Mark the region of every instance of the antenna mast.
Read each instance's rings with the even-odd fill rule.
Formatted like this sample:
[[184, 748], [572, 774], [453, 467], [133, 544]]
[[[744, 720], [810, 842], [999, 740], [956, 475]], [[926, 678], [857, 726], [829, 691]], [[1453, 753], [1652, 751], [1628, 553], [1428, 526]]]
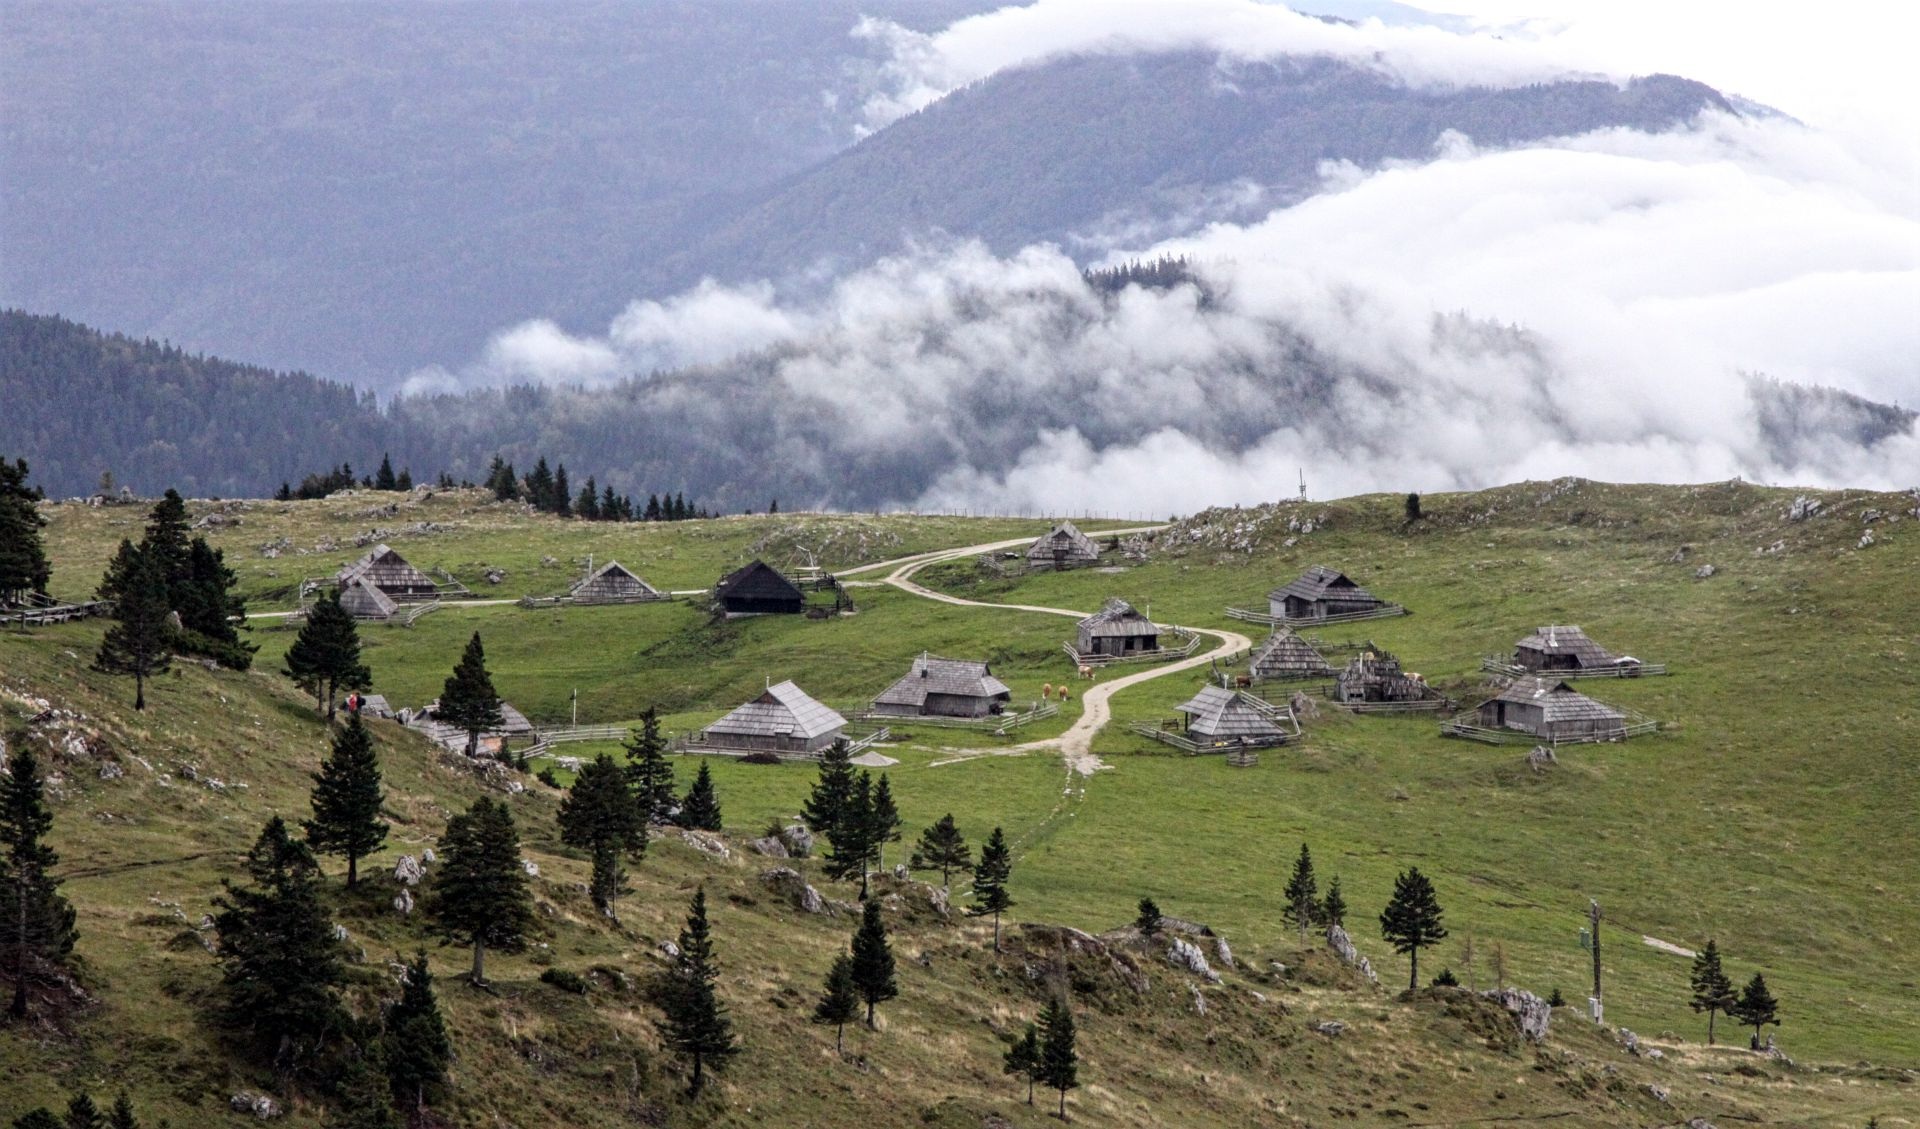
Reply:
[[1299, 478], [1299, 499], [1302, 503], [1308, 500], [1307, 486], [1304, 479], [1304, 469], [1300, 467]]

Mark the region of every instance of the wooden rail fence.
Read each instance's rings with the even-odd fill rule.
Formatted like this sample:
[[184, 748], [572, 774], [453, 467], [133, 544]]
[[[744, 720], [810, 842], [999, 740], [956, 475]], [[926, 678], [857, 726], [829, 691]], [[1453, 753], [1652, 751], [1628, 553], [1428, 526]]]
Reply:
[[1297, 627], [1347, 623], [1375, 619], [1396, 617], [1409, 614], [1407, 609], [1399, 605], [1389, 605], [1377, 609], [1318, 617], [1297, 618], [1281, 616], [1277, 617], [1266, 612], [1236, 607], [1226, 607], [1225, 614], [1228, 618], [1271, 626]]
[[1481, 665], [1482, 671], [1515, 678], [1536, 676], [1558, 680], [1574, 680], [1588, 678], [1633, 678], [1647, 676], [1662, 676], [1669, 673], [1666, 664], [1638, 663], [1572, 670], [1534, 670], [1509, 662], [1498, 656], [1483, 657]]

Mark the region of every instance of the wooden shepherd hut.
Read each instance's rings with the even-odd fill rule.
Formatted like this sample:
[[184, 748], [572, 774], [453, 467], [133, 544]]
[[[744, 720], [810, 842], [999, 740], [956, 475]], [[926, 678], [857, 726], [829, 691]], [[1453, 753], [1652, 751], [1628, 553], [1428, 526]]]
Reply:
[[341, 588], [340, 599], [341, 607], [357, 620], [385, 620], [391, 618], [397, 610], [396, 602], [364, 576], [359, 576]]
[[1584, 671], [1639, 665], [1638, 660], [1614, 655], [1599, 646], [1579, 626], [1544, 626], [1517, 642], [1513, 662], [1526, 670], [1539, 672]]
[[1177, 707], [1178, 712], [1186, 715], [1185, 734], [1202, 749], [1229, 747], [1267, 747], [1284, 743], [1290, 735], [1284, 725], [1289, 718], [1287, 713], [1245, 692], [1209, 685], [1200, 690], [1191, 700]]
[[965, 718], [979, 718], [1001, 713], [1011, 699], [1011, 689], [993, 675], [987, 662], [938, 658], [924, 653], [913, 661], [911, 671], [874, 700], [872, 707], [874, 713], [892, 716], [931, 716]]
[[752, 701], [736, 709], [703, 731], [695, 749], [702, 745], [718, 749], [816, 757], [843, 735], [847, 720], [837, 712], [814, 699], [789, 680], [770, 686]]
[[1334, 674], [1333, 668], [1317, 650], [1294, 632], [1283, 628], [1274, 632], [1254, 653], [1249, 664], [1249, 674], [1256, 681], [1296, 680], [1325, 677]]
[[577, 604], [614, 604], [640, 602], [665, 599], [665, 595], [616, 561], [609, 561], [573, 587], [571, 594], [572, 601]]
[[1062, 521], [1049, 532], [1035, 541], [1026, 552], [1029, 567], [1039, 569], [1062, 569], [1095, 562], [1099, 559], [1099, 550], [1096, 544], [1070, 521]]
[[1435, 691], [1418, 675], [1404, 672], [1398, 659], [1386, 651], [1366, 651], [1352, 659], [1338, 676], [1335, 688], [1335, 701], [1349, 704], [1415, 702], [1427, 700], [1435, 696]]
[[1343, 573], [1316, 564], [1292, 582], [1269, 593], [1270, 615], [1277, 620], [1309, 620], [1377, 612], [1391, 605], [1358, 585]]
[[[500, 702], [502, 723], [499, 728], [481, 733], [477, 749], [479, 755], [504, 759], [515, 741], [538, 739], [538, 731], [521, 712], [507, 702]], [[436, 701], [417, 713], [408, 715], [403, 724], [422, 733], [436, 743], [450, 750], [464, 752], [467, 744], [467, 731], [439, 719]]]
[[387, 545], [378, 544], [364, 556], [342, 568], [337, 576], [337, 582], [343, 592], [356, 581], [364, 581], [397, 602], [431, 601], [438, 596], [438, 587], [432, 579]]
[[1549, 743], [1605, 741], [1626, 737], [1626, 714], [1571, 689], [1566, 682], [1550, 678], [1530, 677], [1516, 680], [1512, 685], [1478, 707], [1478, 722], [1483, 728], [1524, 732]]
[[1125, 601], [1117, 598], [1109, 598], [1100, 612], [1078, 622], [1077, 649], [1081, 656], [1122, 656], [1158, 650], [1160, 628]]
[[801, 589], [777, 570], [761, 561], [756, 560], [722, 578], [714, 588], [714, 598], [728, 616], [771, 614], [802, 614], [805, 609], [805, 598]]

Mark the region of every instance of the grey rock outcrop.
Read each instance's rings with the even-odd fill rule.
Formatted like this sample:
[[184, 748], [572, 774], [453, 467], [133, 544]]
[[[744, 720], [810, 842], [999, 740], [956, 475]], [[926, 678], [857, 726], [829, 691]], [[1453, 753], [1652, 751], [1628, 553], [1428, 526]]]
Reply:
[[1219, 979], [1219, 974], [1212, 969], [1205, 956], [1197, 946], [1182, 938], [1173, 938], [1168, 945], [1167, 962], [1216, 983]]
[[1357, 969], [1372, 983], [1378, 984], [1378, 977], [1367, 957], [1360, 953], [1343, 927], [1335, 925], [1327, 929], [1327, 941], [1330, 947], [1343, 962]]
[[1539, 1043], [1547, 1038], [1550, 1027], [1552, 1009], [1545, 1000], [1530, 992], [1509, 987], [1486, 991], [1482, 995], [1497, 1002], [1508, 1011], [1514, 1015], [1522, 1036], [1530, 1042]]
[[1535, 746], [1526, 756], [1527, 767], [1536, 774], [1543, 773], [1552, 767], [1557, 766], [1557, 758], [1553, 750], [1545, 746]]
[[700, 852], [724, 861], [730, 858], [731, 852], [724, 842], [716, 834], [692, 829], [682, 829], [681, 838], [691, 847]]
[[790, 854], [783, 839], [778, 836], [769, 836], [748, 841], [748, 847], [755, 852], [764, 856], [776, 858], [789, 858]]
[[395, 865], [394, 880], [404, 887], [415, 887], [425, 878], [424, 866], [412, 855], [402, 855]]
[[815, 843], [813, 833], [802, 824], [797, 823], [788, 826], [781, 831], [780, 835], [791, 857], [805, 858], [810, 856]]
[[827, 903], [817, 890], [809, 884], [799, 872], [789, 867], [779, 867], [762, 873], [759, 878], [762, 884], [783, 897], [796, 909], [809, 914], [821, 914], [828, 911]]

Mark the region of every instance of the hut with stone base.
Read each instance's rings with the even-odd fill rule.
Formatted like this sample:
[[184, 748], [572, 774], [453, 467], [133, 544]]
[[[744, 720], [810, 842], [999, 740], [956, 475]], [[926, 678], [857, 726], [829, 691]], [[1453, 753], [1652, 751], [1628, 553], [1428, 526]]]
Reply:
[[574, 604], [614, 604], [640, 602], [665, 599], [665, 594], [656, 589], [617, 561], [609, 561], [575, 586], [570, 593]]
[[1292, 582], [1269, 593], [1270, 616], [1277, 620], [1306, 620], [1377, 613], [1393, 606], [1375, 596], [1339, 571], [1316, 565]]
[[357, 577], [341, 589], [340, 602], [343, 609], [358, 620], [384, 621], [392, 617], [397, 610], [398, 604], [379, 588], [362, 576]]
[[1282, 708], [1275, 707], [1245, 692], [1209, 685], [1200, 690], [1192, 699], [1175, 708], [1186, 716], [1185, 733], [1200, 749], [1234, 747], [1268, 747], [1284, 743], [1291, 736], [1285, 724], [1290, 719]]
[[1636, 659], [1614, 655], [1599, 646], [1579, 626], [1542, 626], [1532, 634], [1518, 641], [1515, 646], [1514, 664], [1529, 671], [1546, 673], [1568, 671], [1580, 672], [1613, 669], [1640, 665]]
[[1038, 569], [1062, 569], [1097, 562], [1100, 552], [1096, 544], [1076, 527], [1071, 521], [1062, 521], [1049, 532], [1032, 543], [1027, 552], [1028, 567]]
[[805, 596], [800, 588], [777, 570], [761, 561], [756, 560], [722, 578], [714, 588], [714, 599], [728, 617], [768, 614], [802, 614], [805, 610]]
[[1403, 671], [1400, 661], [1393, 655], [1384, 651], [1367, 651], [1353, 658], [1339, 674], [1335, 686], [1334, 701], [1349, 704], [1407, 703], [1436, 699], [1439, 695], [1418, 675]]
[[1121, 599], [1109, 598], [1100, 612], [1078, 622], [1077, 631], [1077, 650], [1082, 657], [1105, 656], [1117, 657], [1158, 650], [1160, 629], [1146, 616]]
[[873, 713], [891, 716], [930, 716], [964, 718], [981, 718], [1001, 713], [1011, 700], [1011, 689], [992, 674], [987, 662], [938, 658], [924, 653], [915, 659], [909, 672], [874, 700], [872, 707]]
[[438, 597], [438, 586], [432, 579], [387, 545], [379, 544], [362, 557], [342, 568], [335, 579], [343, 592], [357, 581], [363, 581], [398, 603], [429, 601]]
[[1559, 743], [1616, 740], [1626, 737], [1627, 721], [1625, 713], [1574, 691], [1566, 682], [1548, 677], [1521, 678], [1477, 708], [1477, 723], [1486, 729], [1507, 730], [1528, 734], [1548, 743]]
[[1314, 647], [1292, 631], [1282, 629], [1274, 632], [1253, 654], [1249, 663], [1249, 674], [1255, 681], [1274, 681], [1297, 680], [1327, 677], [1334, 673], [1334, 669]]
[[789, 680], [766, 687], [762, 694], [704, 729], [690, 748], [697, 752], [702, 746], [724, 751], [769, 752], [783, 756], [817, 756], [842, 736], [847, 722], [842, 715], [811, 697]]

